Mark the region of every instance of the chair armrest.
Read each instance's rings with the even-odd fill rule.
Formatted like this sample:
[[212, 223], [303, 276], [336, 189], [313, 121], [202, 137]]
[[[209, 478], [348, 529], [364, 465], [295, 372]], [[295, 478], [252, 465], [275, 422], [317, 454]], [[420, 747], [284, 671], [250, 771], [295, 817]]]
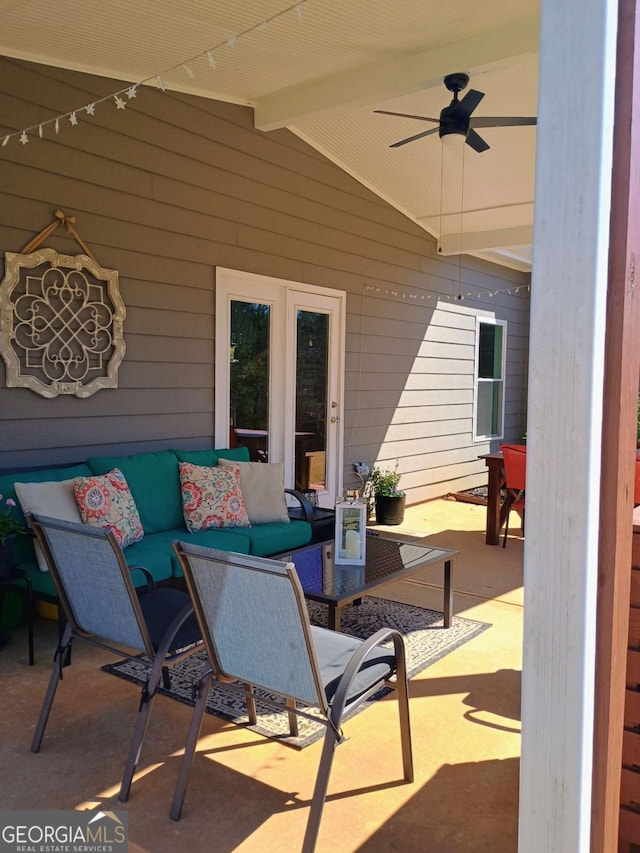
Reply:
[[300, 503], [305, 521], [309, 521], [313, 518], [314, 508], [305, 496], [300, 491], [293, 489], [285, 488], [285, 494], [289, 494], [295, 498]]
[[406, 664], [404, 640], [401, 633], [395, 629], [381, 628], [373, 635], [364, 641], [351, 657], [341, 677], [331, 705], [330, 718], [333, 726], [338, 729], [347, 700], [348, 693], [351, 685], [358, 672], [365, 663], [367, 657], [375, 647], [380, 645], [387, 640], [392, 640], [394, 648], [395, 670], [398, 678], [406, 679]]
[[151, 573], [148, 569], [142, 566], [138, 565], [133, 566], [129, 566], [129, 571], [131, 575], [134, 571], [139, 571], [143, 573], [147, 581], [147, 585], [151, 591], [155, 589], [155, 582]]

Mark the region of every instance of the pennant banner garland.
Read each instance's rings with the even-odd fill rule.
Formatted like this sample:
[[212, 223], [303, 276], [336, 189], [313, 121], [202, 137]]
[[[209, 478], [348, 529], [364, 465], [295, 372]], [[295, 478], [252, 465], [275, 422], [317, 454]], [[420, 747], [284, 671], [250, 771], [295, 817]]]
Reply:
[[493, 298], [498, 295], [502, 294], [513, 295], [517, 294], [521, 291], [530, 291], [531, 284], [521, 284], [519, 285], [513, 285], [507, 288], [482, 291], [470, 291], [465, 293], [459, 292], [457, 295], [453, 296], [438, 292], [422, 293], [414, 293], [403, 290], [392, 289], [375, 285], [364, 285], [364, 291], [373, 294], [382, 294], [399, 299], [414, 301], [426, 301], [432, 299], [444, 301], [463, 301], [466, 299], [474, 299], [479, 300], [483, 298]]
[[294, 4], [289, 6], [281, 11], [241, 32], [226, 38], [205, 50], [172, 66], [156, 72], [146, 78], [78, 108], [26, 128], [6, 134], [2, 138], [0, 147], [4, 148], [12, 141], [16, 140], [26, 146], [32, 137], [44, 138], [45, 130], [52, 129], [56, 135], [60, 132], [62, 122], [68, 122], [73, 127], [78, 126], [80, 120], [95, 115], [97, 107], [102, 104], [112, 103], [117, 110], [124, 110], [130, 101], [136, 98], [140, 85], [152, 85], [164, 93], [168, 89], [162, 77], [176, 71], [180, 71], [191, 81], [197, 76], [191, 66], [205, 59], [210, 69], [216, 69], [215, 51], [224, 46], [234, 48], [238, 40], [256, 31], [263, 31], [274, 21], [289, 13], [295, 14], [298, 20], [302, 21], [302, 8], [306, 0], [299, 0]]

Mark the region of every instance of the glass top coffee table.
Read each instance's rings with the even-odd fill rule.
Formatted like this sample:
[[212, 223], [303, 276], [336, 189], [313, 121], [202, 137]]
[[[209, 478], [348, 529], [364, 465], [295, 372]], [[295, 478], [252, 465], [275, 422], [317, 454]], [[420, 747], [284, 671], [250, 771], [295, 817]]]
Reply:
[[443, 612], [445, 629], [450, 627], [453, 613], [452, 566], [456, 551], [406, 542], [368, 531], [366, 543], [366, 566], [335, 564], [333, 560], [334, 541], [314, 544], [277, 555], [277, 559], [294, 563], [306, 598], [328, 604], [328, 627], [334, 630], [340, 630], [341, 611], [347, 605], [401, 578], [410, 576], [430, 566], [443, 565], [444, 581]]

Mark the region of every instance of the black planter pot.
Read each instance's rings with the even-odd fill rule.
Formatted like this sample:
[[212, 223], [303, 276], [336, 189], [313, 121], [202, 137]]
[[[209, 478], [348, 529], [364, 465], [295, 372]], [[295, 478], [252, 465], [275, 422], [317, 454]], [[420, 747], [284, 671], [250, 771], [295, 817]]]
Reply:
[[392, 525], [398, 525], [403, 522], [405, 509], [406, 496], [384, 496], [380, 495], [375, 497], [376, 521], [379, 524]]

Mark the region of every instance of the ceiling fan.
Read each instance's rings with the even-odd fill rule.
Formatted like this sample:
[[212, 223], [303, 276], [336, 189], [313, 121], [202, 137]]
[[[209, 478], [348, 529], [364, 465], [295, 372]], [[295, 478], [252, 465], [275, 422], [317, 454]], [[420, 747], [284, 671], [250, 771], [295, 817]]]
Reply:
[[373, 110], [377, 113], [403, 117], [434, 123], [438, 126], [396, 142], [389, 146], [393, 148], [398, 147], [438, 132], [441, 138], [451, 134], [463, 135], [467, 144], [480, 154], [490, 147], [474, 128], [531, 125], [537, 125], [537, 117], [471, 117], [485, 94], [471, 88], [460, 101], [457, 95], [469, 84], [469, 75], [462, 72], [444, 76], [444, 83], [447, 89], [453, 93], [453, 98], [450, 104], [441, 111], [439, 119], [381, 110]]

